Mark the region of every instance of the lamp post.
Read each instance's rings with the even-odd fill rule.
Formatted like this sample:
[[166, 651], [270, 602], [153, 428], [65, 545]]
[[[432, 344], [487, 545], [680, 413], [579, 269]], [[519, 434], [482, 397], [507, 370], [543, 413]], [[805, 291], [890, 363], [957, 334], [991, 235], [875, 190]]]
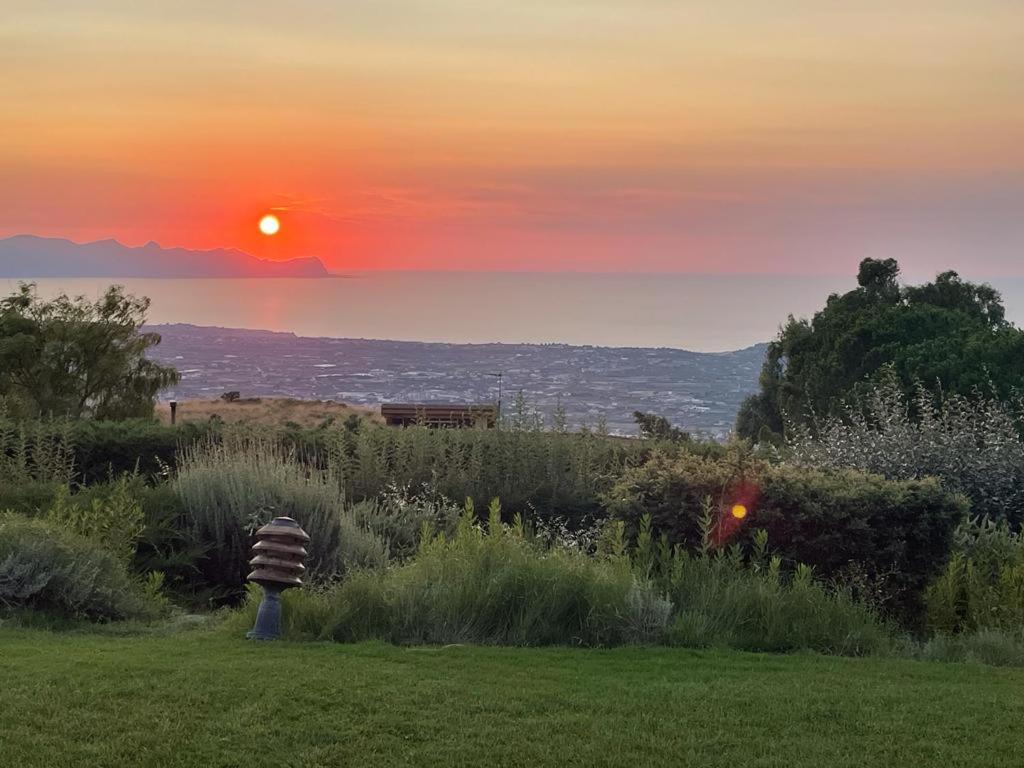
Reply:
[[302, 586], [301, 576], [305, 571], [303, 560], [307, 553], [305, 546], [311, 539], [293, 518], [277, 517], [255, 533], [256, 542], [252, 548], [254, 556], [249, 562], [253, 569], [246, 578], [263, 587], [264, 595], [259, 607], [254, 627], [246, 636], [252, 640], [277, 640], [281, 635], [281, 593], [285, 588]]
[[497, 414], [497, 421], [500, 426], [502, 402], [502, 388], [503, 372], [490, 372], [483, 374], [486, 376], [496, 378], [498, 383]]

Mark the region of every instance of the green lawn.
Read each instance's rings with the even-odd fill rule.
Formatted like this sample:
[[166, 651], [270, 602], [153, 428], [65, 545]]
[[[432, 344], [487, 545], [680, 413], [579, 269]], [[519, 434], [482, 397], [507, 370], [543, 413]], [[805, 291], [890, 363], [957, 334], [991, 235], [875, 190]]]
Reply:
[[78, 768], [89, 766], [499, 766], [632, 765], [757, 766], [1021, 766], [1024, 758], [1024, 670], [890, 660], [635, 649], [607, 650], [452, 648], [408, 649], [379, 645], [257, 644], [199, 631], [164, 637], [129, 637], [0, 629], [0, 766]]

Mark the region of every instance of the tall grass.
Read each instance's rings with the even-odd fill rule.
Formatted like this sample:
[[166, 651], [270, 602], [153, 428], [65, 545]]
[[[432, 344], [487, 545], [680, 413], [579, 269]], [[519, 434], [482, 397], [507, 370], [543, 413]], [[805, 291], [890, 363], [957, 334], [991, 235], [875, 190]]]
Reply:
[[[497, 503], [490, 507], [487, 526], [479, 525], [470, 505], [451, 537], [427, 531], [413, 560], [384, 572], [352, 574], [341, 584], [325, 592], [287, 595], [285, 605], [286, 623], [293, 637], [316, 637], [348, 642], [373, 638], [412, 644], [478, 643], [508, 645], [559, 644], [605, 646], [632, 643], [662, 643], [692, 647], [715, 646], [776, 651], [811, 649], [829, 653], [855, 655], [880, 652], [889, 647], [889, 632], [870, 608], [814, 580], [808, 567], [798, 568], [792, 576], [783, 575], [778, 557], [768, 557], [765, 539], [760, 536], [758, 550], [745, 559], [738, 549], [714, 550], [712, 544], [693, 554], [652, 539], [648, 520], [636, 543], [626, 542], [621, 522], [605, 528], [596, 552], [534, 538], [518, 516], [511, 526], [502, 524]], [[231, 624], [238, 631], [254, 618], [255, 599]]]
[[[478, 524], [472, 506], [468, 506], [452, 537], [427, 532], [413, 561], [381, 573], [356, 573], [335, 588], [319, 595], [287, 596], [286, 612], [291, 630], [345, 642], [374, 638], [409, 644], [472, 643], [506, 645], [571, 645], [600, 646], [656, 640], [666, 623], [670, 606], [645, 584], [635, 579], [627, 559], [601, 559], [560, 547], [549, 548], [530, 538], [521, 522], [511, 526], [502, 524], [498, 505], [493, 504], [486, 527]], [[253, 605], [238, 623], [243, 625], [252, 619]]]
[[[674, 604], [674, 620], [663, 638], [667, 644], [693, 647], [718, 646], [760, 651], [788, 651], [808, 649], [830, 654], [857, 655], [880, 652], [889, 646], [889, 631], [871, 607], [854, 599], [847, 590], [832, 587], [815, 579], [811, 568], [801, 564], [784, 574], [780, 556], [769, 554], [767, 532], [757, 531], [751, 551], [745, 553], [739, 544], [721, 548], [715, 544], [715, 517], [711, 501], [706, 499], [701, 520], [702, 545], [694, 553], [669, 544], [667, 537], [654, 538], [649, 515], [642, 518], [631, 556], [638, 573], [649, 578]], [[605, 547], [615, 551], [622, 548], [622, 522], [613, 523], [611, 540], [606, 536]]]
[[74, 455], [70, 434], [70, 423], [66, 421], [28, 421], [11, 419], [0, 404], [0, 485], [11, 485], [39, 483], [68, 486], [74, 474]]
[[357, 522], [346, 505], [338, 483], [327, 470], [317, 470], [297, 460], [294, 454], [277, 444], [258, 440], [234, 440], [196, 444], [183, 450], [173, 485], [187, 512], [187, 518], [197, 539], [209, 547], [203, 569], [212, 582], [240, 591], [244, 584], [252, 532], [276, 516], [287, 516], [296, 519], [310, 536], [307, 578], [311, 581], [326, 581], [352, 566], [382, 565], [386, 560], [385, 543]]
[[1024, 638], [1024, 533], [1013, 531], [1005, 521], [997, 522], [985, 519], [972, 519], [961, 525], [955, 533], [953, 553], [947, 565], [929, 587], [925, 596], [929, 627], [941, 633], [975, 632], [985, 630], [1008, 631]]
[[601, 513], [600, 497], [627, 467], [640, 465], [654, 450], [649, 442], [612, 439], [589, 433], [557, 433], [528, 429], [432, 429], [418, 426], [402, 428], [365, 427], [357, 431], [333, 430], [312, 438], [305, 450], [315, 452], [341, 483], [347, 499], [360, 500], [377, 497], [390, 486], [430, 487], [443, 496], [456, 499], [471, 497], [481, 502], [500, 497], [509, 508], [528, 510], [540, 518], [560, 517], [579, 527]]

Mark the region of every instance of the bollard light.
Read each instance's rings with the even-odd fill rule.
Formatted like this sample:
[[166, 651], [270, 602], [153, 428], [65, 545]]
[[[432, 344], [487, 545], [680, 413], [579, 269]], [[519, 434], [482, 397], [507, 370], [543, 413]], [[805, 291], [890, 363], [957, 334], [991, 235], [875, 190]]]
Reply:
[[301, 577], [305, 570], [303, 560], [307, 554], [305, 546], [311, 539], [293, 518], [277, 517], [255, 533], [256, 542], [252, 548], [254, 557], [248, 562], [253, 569], [247, 576], [248, 580], [263, 587], [264, 593], [253, 629], [247, 634], [247, 638], [254, 640], [274, 640], [279, 638], [281, 629], [281, 593], [285, 588], [302, 586]]

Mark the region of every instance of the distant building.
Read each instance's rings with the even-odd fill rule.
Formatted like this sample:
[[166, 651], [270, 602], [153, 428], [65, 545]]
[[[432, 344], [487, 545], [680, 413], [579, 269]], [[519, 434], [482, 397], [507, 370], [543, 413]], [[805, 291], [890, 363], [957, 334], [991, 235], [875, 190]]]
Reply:
[[496, 427], [498, 418], [498, 410], [495, 404], [437, 404], [390, 403], [381, 405], [381, 415], [388, 426], [401, 426], [420, 425], [437, 428]]

